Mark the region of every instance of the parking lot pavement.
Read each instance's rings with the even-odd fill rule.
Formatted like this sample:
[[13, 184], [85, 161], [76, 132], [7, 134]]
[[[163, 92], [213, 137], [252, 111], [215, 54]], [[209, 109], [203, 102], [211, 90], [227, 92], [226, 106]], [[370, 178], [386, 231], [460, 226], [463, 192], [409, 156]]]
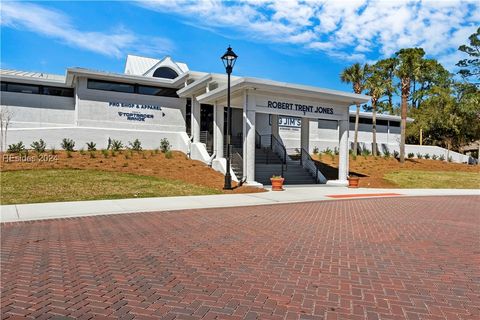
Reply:
[[5, 319], [23, 316], [30, 318], [50, 318], [64, 316], [74, 319], [106, 318], [171, 319], [480, 319], [480, 277], [479, 264], [480, 196], [439, 196], [433, 197], [396, 197], [299, 203], [213, 209], [204, 209], [59, 219], [1, 224], [1, 318]]

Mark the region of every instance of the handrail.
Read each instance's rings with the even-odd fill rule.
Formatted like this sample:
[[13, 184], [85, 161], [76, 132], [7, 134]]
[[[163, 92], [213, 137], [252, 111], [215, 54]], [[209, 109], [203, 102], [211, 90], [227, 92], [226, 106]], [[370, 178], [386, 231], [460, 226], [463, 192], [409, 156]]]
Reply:
[[307, 151], [303, 148], [301, 148], [301, 155], [300, 164], [309, 171], [315, 176], [315, 183], [319, 183], [322, 181], [326, 181], [326, 179], [320, 171], [314, 160], [311, 157], [308, 151]]
[[261, 148], [261, 141], [262, 141], [261, 137], [262, 137], [256, 129], [255, 132], [255, 140], [256, 148]]
[[[276, 153], [282, 158], [281, 170], [281, 174], [282, 178], [284, 176], [284, 172], [287, 168], [287, 160], [286, 162], [287, 156], [287, 152], [285, 147], [272, 133], [271, 138], [271, 150], [275, 153]], [[277, 149], [281, 149], [279, 150], [277, 152]], [[285, 170], [284, 168], [285, 165]]]

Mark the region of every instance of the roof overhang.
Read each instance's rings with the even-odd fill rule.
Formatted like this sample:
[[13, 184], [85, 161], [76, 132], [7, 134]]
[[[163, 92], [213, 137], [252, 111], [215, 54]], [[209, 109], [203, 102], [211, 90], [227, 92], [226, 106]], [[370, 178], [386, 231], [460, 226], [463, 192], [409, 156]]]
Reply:
[[169, 79], [148, 77], [113, 73], [103, 72], [80, 68], [68, 68], [67, 71], [66, 81], [67, 85], [72, 85], [75, 78], [80, 76], [93, 78], [101, 80], [119, 81], [125, 83], [132, 83], [146, 85], [156, 86], [160, 86], [172, 88], [178, 88], [183, 85], [184, 81], [188, 76], [188, 72], [180, 75], [174, 79]]
[[19, 83], [26, 84], [32, 84], [48, 86], [67, 87], [72, 87], [65, 83], [65, 80], [60, 80], [37, 77], [36, 77], [17, 75], [1, 74], [0, 77], [2, 81], [6, 81]]
[[[332, 101], [341, 104], [349, 105], [365, 103], [369, 101], [370, 97], [366, 95], [349, 93], [341, 91], [326, 89], [310, 86], [300, 85], [283, 82], [254, 78], [240, 78], [233, 81], [231, 85], [231, 90], [232, 94], [245, 89], [253, 89], [273, 93], [278, 93], [284, 95], [300, 96], [307, 99], [316, 99], [326, 101]], [[226, 84], [216, 89], [201, 95], [196, 98], [201, 103], [209, 103], [211, 104], [217, 101], [225, 99], [227, 89]]]
[[[391, 120], [400, 121], [401, 119], [401, 117], [396, 115], [392, 115], [379, 113], [377, 111], [376, 115], [376, 119], [383, 120]], [[360, 112], [359, 115], [360, 118], [370, 118], [370, 120], [373, 116], [373, 113], [371, 112]], [[407, 117], [406, 119], [408, 123], [414, 122], [414, 119], [412, 118]], [[355, 116], [356, 114], [356, 112], [355, 111], [351, 111], [349, 112], [350, 116]]]

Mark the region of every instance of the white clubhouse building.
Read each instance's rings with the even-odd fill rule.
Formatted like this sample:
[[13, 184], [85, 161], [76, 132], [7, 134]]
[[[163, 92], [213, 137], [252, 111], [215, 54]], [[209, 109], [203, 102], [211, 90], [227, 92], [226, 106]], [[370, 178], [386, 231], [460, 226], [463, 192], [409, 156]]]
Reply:
[[[63, 138], [74, 139], [76, 149], [85, 148], [87, 142], [95, 141], [98, 149], [106, 148], [108, 138], [120, 140], [125, 144], [138, 138], [144, 149], [158, 148], [161, 139], [167, 138], [174, 149], [182, 151], [224, 173], [226, 164], [225, 157], [227, 75], [191, 71], [186, 64], [173, 61], [170, 57], [155, 59], [128, 55], [124, 74], [104, 72], [80, 68], [67, 68], [65, 76], [7, 70], [1, 70], [1, 108], [7, 108], [13, 116], [8, 129], [7, 144], [22, 142], [27, 146], [40, 139], [58, 149]], [[368, 96], [321, 88], [247, 77], [232, 77], [231, 90], [232, 100], [232, 145], [233, 179], [251, 185], [268, 182], [265, 175], [284, 172], [288, 184], [288, 172], [297, 175], [294, 161], [286, 158], [283, 154], [299, 152], [303, 155], [299, 166], [313, 177], [312, 183], [325, 183], [327, 179], [313, 167], [309, 155], [315, 148], [322, 151], [328, 148], [339, 153], [338, 177], [328, 183], [344, 185], [347, 181], [349, 148], [353, 138], [352, 113], [348, 111], [351, 105], [369, 102]], [[378, 114], [377, 119], [377, 139], [380, 150], [398, 151], [400, 128], [400, 117]], [[360, 113], [359, 141], [361, 148], [371, 149], [371, 113]]]

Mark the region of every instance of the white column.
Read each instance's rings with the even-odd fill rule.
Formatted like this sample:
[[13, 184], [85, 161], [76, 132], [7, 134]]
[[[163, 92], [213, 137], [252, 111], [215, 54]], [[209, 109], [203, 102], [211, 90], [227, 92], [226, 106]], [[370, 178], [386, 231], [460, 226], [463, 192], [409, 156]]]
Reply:
[[309, 135], [310, 123], [310, 119], [308, 118], [302, 118], [301, 121], [301, 148], [305, 150], [306, 152], [310, 152], [309, 149]]
[[244, 95], [243, 125], [244, 132], [243, 137], [243, 150], [244, 164], [243, 173], [246, 180], [246, 185], [255, 186], [263, 186], [255, 181], [255, 120], [256, 116], [255, 105], [256, 105], [255, 96], [250, 94], [246, 89]]
[[214, 148], [217, 158], [223, 158], [224, 156], [224, 106], [215, 102], [214, 107], [214, 133], [213, 131], [214, 139], [214, 144], [215, 144]]
[[340, 120], [339, 123], [339, 161], [338, 180], [344, 182], [342, 181], [347, 181], [348, 174], [349, 170], [349, 166], [348, 162], [349, 158], [349, 144], [348, 140], [349, 126], [349, 120]]
[[271, 134], [278, 139], [280, 138], [279, 133], [278, 116], [279, 115], [273, 114], [271, 116], [272, 127], [271, 125]]
[[200, 141], [200, 113], [201, 115], [200, 108], [200, 103], [197, 101], [195, 96], [192, 96], [191, 101], [191, 132], [193, 136], [193, 143], [199, 143]]

